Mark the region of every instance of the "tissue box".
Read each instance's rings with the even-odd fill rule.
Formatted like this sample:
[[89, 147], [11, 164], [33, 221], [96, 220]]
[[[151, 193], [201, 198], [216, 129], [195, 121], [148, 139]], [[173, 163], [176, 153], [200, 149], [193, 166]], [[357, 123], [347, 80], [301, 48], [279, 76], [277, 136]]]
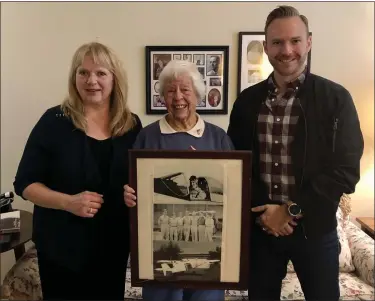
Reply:
[[20, 227], [21, 221], [20, 216], [20, 212], [21, 211], [18, 210], [14, 211], [3, 213], [0, 214], [0, 233], [3, 234], [20, 232]]

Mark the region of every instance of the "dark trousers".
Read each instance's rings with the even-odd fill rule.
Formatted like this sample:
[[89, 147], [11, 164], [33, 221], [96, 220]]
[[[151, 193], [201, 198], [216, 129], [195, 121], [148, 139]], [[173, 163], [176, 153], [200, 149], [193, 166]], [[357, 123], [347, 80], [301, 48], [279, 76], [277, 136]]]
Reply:
[[43, 300], [124, 300], [125, 283], [126, 261], [127, 257], [124, 253], [125, 260], [116, 263], [110, 260], [107, 261], [108, 257], [100, 257], [95, 261], [85, 270], [80, 272], [76, 272], [68, 268], [61, 266], [38, 252], [38, 259], [39, 271], [43, 296]]
[[291, 236], [277, 238], [268, 234], [261, 230], [259, 226], [255, 225], [253, 227], [251, 242], [250, 273], [249, 288], [248, 292], [249, 300], [280, 300], [281, 289], [282, 281], [286, 275], [288, 261], [291, 260], [301, 285], [306, 300], [339, 300], [340, 295], [339, 286], [339, 256], [341, 248], [336, 230], [317, 239], [310, 238], [306, 239], [300, 225], [296, 227], [294, 232]]

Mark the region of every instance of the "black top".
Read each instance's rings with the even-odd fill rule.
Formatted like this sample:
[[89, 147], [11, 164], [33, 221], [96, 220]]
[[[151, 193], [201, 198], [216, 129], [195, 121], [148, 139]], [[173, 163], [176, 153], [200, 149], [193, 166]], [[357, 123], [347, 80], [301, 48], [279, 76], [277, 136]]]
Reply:
[[113, 152], [112, 141], [112, 137], [104, 140], [98, 140], [92, 137], [87, 136], [88, 141], [95, 160], [98, 167], [101, 178], [101, 184], [98, 188], [99, 192], [103, 194], [107, 193], [109, 189], [109, 184], [110, 168], [112, 161]]
[[106, 222], [112, 218], [111, 213], [107, 210], [113, 200], [106, 198], [110, 192], [109, 180], [110, 174], [110, 169], [113, 157], [112, 137], [104, 140], [98, 140], [87, 135], [87, 140], [95, 161], [97, 165], [101, 180], [98, 184], [97, 191], [96, 191], [104, 196], [104, 202], [102, 206], [95, 215], [92, 221], [92, 230], [91, 234], [93, 243], [93, 252], [91, 252], [92, 261], [99, 256], [103, 256], [103, 252], [108, 251], [108, 242], [106, 239], [114, 229], [107, 229]]
[[123, 196], [123, 186], [128, 183], [128, 151], [132, 146], [142, 126], [141, 122], [137, 115], [133, 114], [137, 124], [132, 129], [122, 136], [98, 142], [99, 146], [83, 132], [75, 127], [69, 118], [65, 116], [58, 105], [47, 110], [34, 127], [27, 142], [16, 176], [14, 183], [15, 192], [21, 197], [25, 188], [34, 182], [40, 182], [53, 190], [73, 195], [87, 190], [103, 194], [104, 203], [95, 218], [82, 218], [65, 211], [45, 208], [35, 205], [33, 221], [33, 240], [36, 246], [37, 250], [62, 265], [78, 271], [92, 262], [92, 256], [99, 252], [98, 245], [104, 250], [109, 250], [113, 253], [110, 259], [117, 260], [121, 258], [126, 259], [129, 247], [129, 224], [128, 209], [124, 203]]
[[[337, 225], [336, 213], [340, 199], [343, 193], [352, 194], [360, 178], [360, 160], [363, 153], [364, 144], [358, 116], [354, 103], [350, 94], [343, 86], [322, 77], [308, 73], [305, 81], [296, 96], [300, 101], [302, 113], [299, 119], [291, 148], [291, 154], [293, 165], [293, 171], [296, 177], [297, 193], [293, 201], [301, 206], [303, 213], [303, 222], [308, 236], [317, 237], [335, 229]], [[274, 202], [269, 199], [265, 184], [260, 180], [259, 161], [259, 145], [257, 137], [257, 122], [261, 104], [266, 99], [268, 91], [267, 79], [242, 91], [235, 102], [231, 113], [228, 134], [237, 150], [251, 150], [253, 154], [252, 191], [252, 207]]]

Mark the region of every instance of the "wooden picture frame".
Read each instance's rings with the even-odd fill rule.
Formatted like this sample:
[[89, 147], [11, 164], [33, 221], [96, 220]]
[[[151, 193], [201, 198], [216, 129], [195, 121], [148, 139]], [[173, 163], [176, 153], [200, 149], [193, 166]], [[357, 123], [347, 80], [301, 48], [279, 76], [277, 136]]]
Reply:
[[160, 73], [169, 61], [178, 59], [190, 61], [196, 63], [198, 69], [201, 74], [206, 85], [206, 93], [204, 98], [198, 101], [197, 108], [197, 113], [202, 114], [228, 114], [228, 76], [229, 54], [229, 46], [146, 46], [146, 114], [163, 114], [167, 113], [164, 100], [158, 88], [159, 84], [158, 80]]
[[129, 150], [130, 162], [130, 172], [129, 185], [136, 191], [137, 205], [130, 209], [131, 231], [131, 283], [133, 287], [154, 286], [165, 286], [179, 288], [208, 289], [247, 289], [248, 285], [250, 221], [250, 193], [252, 154], [250, 151], [181, 151], [159, 150], [134, 150]]
[[[238, 65], [237, 96], [245, 89], [266, 79], [272, 72], [273, 68], [269, 61], [267, 56], [264, 51], [263, 42], [265, 39], [265, 33], [260, 31], [259, 32], [253, 31], [255, 32], [239, 32]], [[309, 72], [311, 68], [311, 49], [306, 60]], [[310, 31], [310, 36], [313, 36]]]

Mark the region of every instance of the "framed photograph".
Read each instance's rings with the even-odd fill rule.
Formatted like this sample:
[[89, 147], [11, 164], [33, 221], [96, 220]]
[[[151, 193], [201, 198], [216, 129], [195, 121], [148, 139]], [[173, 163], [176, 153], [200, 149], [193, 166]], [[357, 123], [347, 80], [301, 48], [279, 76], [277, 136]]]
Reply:
[[130, 150], [130, 177], [129, 185], [135, 189], [137, 198], [137, 205], [130, 209], [131, 225], [131, 282], [133, 287], [140, 287], [148, 285], [203, 289], [247, 289], [248, 283], [249, 234], [250, 228], [250, 185], [252, 153], [247, 151], [178, 151], [156, 150]]
[[[237, 94], [239, 94], [245, 89], [264, 80], [273, 72], [273, 68], [268, 59], [268, 57], [264, 51], [263, 43], [265, 39], [265, 32], [239, 32], [239, 43], [238, 66], [238, 73]], [[308, 55], [307, 62], [308, 67], [310, 70], [311, 62], [311, 50]], [[311, 31], [309, 35], [312, 35]]]
[[229, 46], [146, 46], [146, 114], [166, 114], [167, 112], [164, 100], [160, 92], [157, 88], [159, 84], [159, 76], [164, 67], [172, 60], [184, 60], [195, 63], [204, 80], [206, 87], [206, 94], [202, 99], [198, 100], [197, 109], [197, 113], [202, 114], [228, 114], [228, 82]]

